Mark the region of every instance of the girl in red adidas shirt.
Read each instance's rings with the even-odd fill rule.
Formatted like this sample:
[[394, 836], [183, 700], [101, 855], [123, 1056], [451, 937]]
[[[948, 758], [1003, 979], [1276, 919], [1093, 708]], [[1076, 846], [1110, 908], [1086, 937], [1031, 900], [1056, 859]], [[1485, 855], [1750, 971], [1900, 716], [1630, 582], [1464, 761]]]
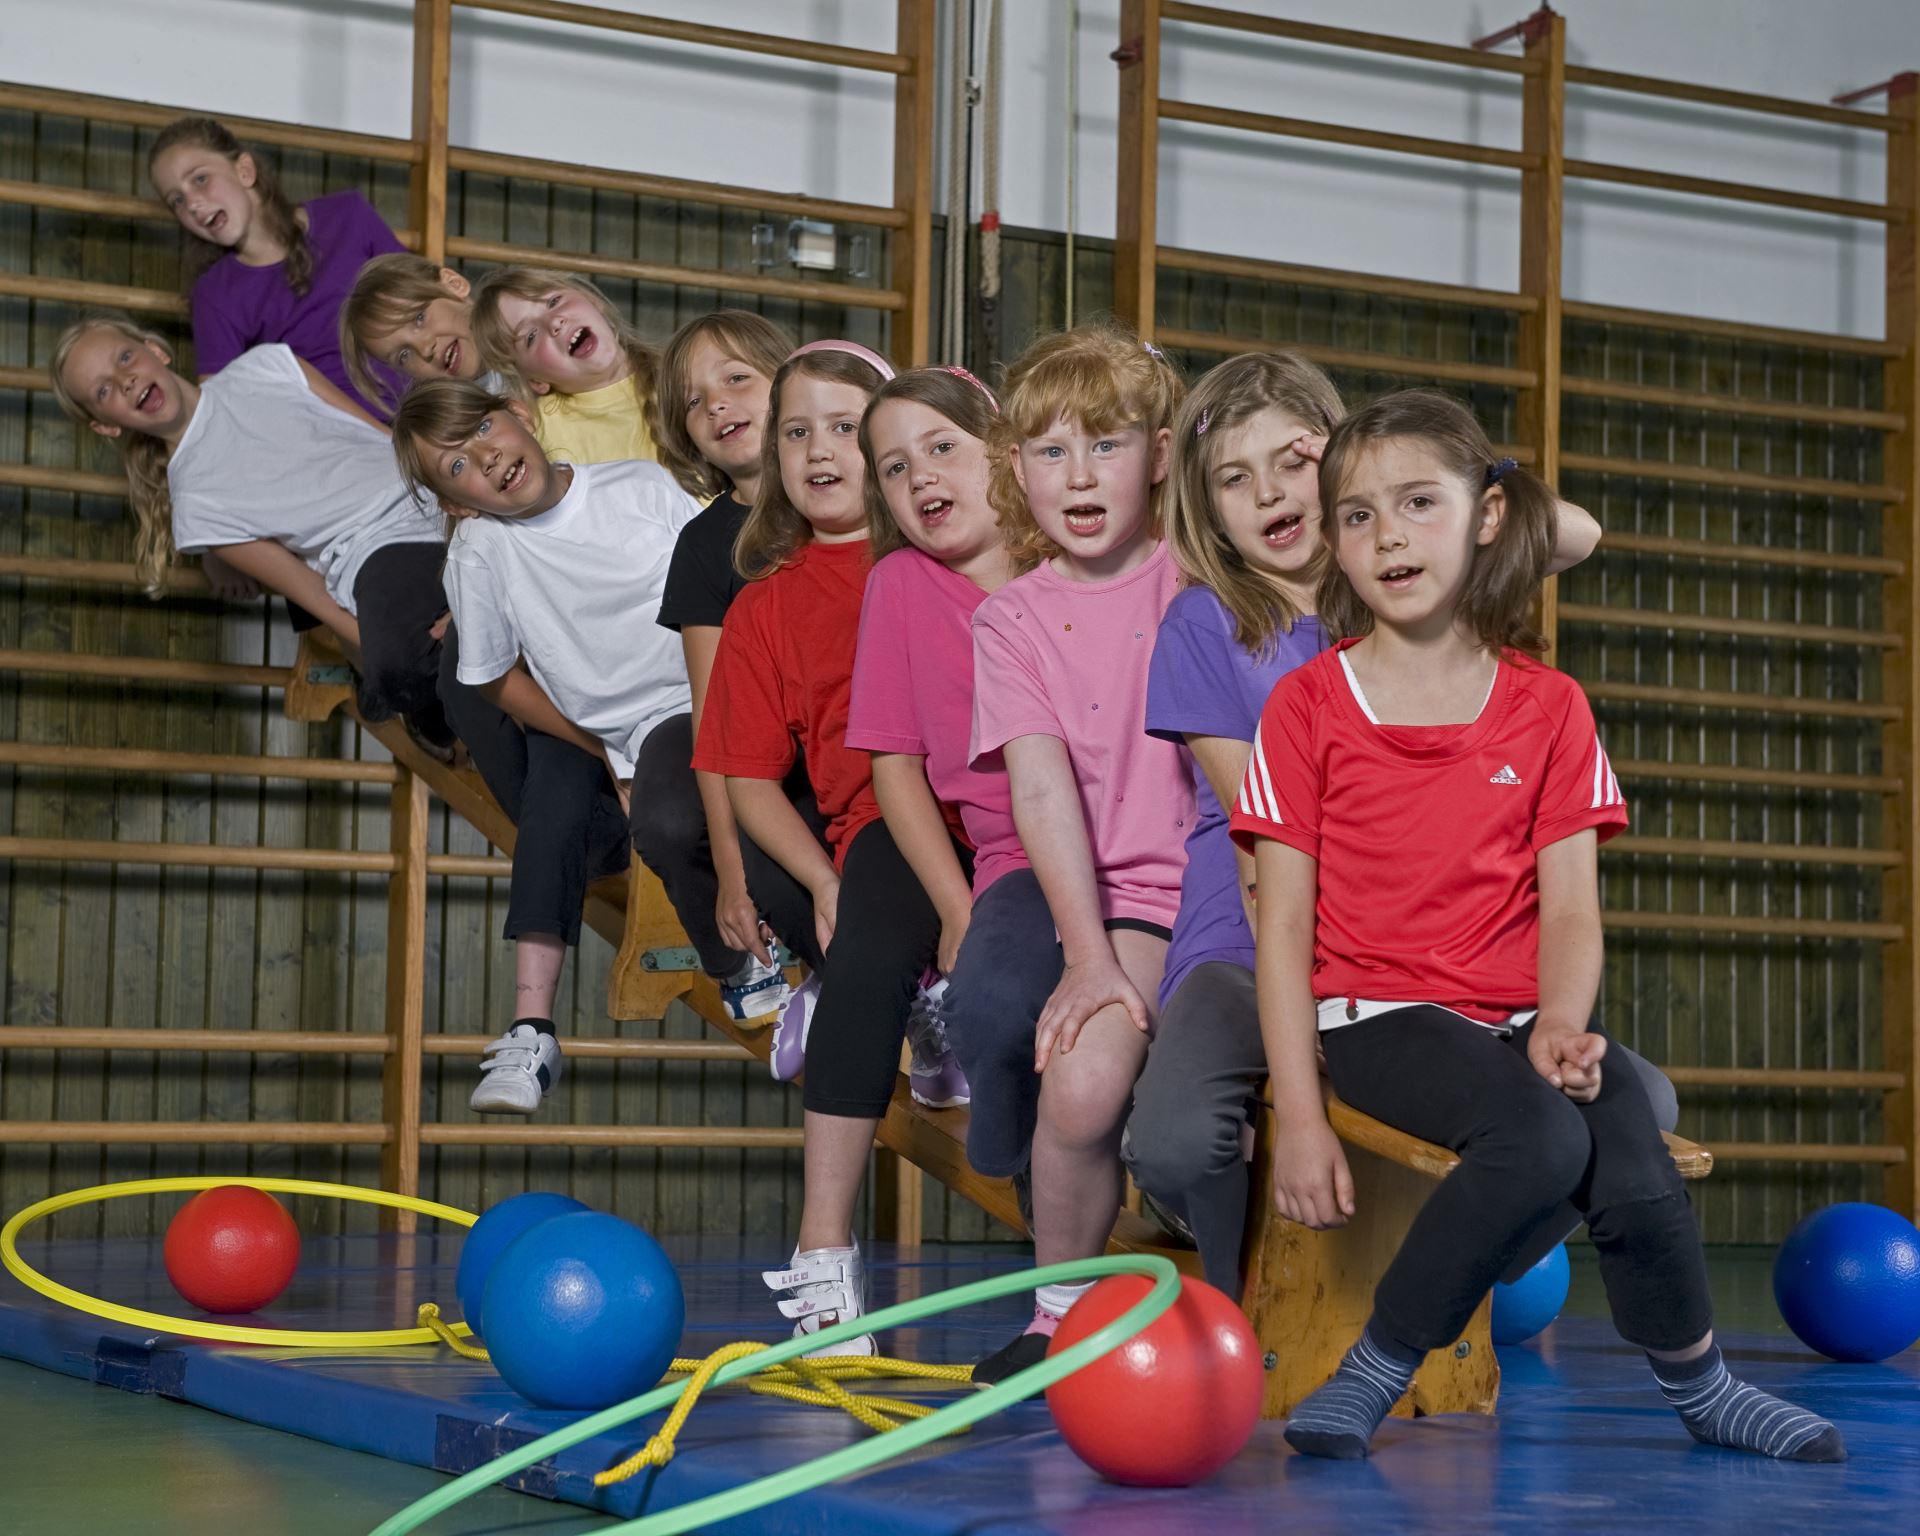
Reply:
[[1319, 487], [1334, 556], [1317, 605], [1336, 646], [1282, 678], [1263, 711], [1230, 828], [1256, 860], [1258, 1004], [1275, 1097], [1274, 1197], [1282, 1215], [1317, 1229], [1342, 1225], [1354, 1212], [1351, 1175], [1320, 1103], [1316, 1037], [1336, 1092], [1361, 1111], [1459, 1153], [1460, 1164], [1424, 1205], [1376, 1292], [1371, 1319], [1331, 1380], [1297, 1407], [1285, 1436], [1302, 1453], [1358, 1459], [1427, 1351], [1452, 1344], [1492, 1284], [1563, 1199], [1586, 1215], [1618, 1331], [1647, 1352], [1659, 1387], [1698, 1441], [1781, 1458], [1832, 1462], [1846, 1455], [1835, 1427], [1730, 1377], [1714, 1344], [1703, 1258], [1687, 1200], [1638, 1077], [1606, 1062], [1609, 1040], [1592, 1018], [1603, 958], [1595, 849], [1627, 824], [1626, 809], [1580, 688], [1533, 658], [1544, 647], [1527, 616], [1552, 548], [1555, 498], [1541, 481], [1495, 455], [1466, 409], [1437, 393], [1392, 395], [1346, 418], [1328, 439]]
[[[762, 899], [772, 932], [811, 967], [819, 984], [810, 1024], [803, 1014], [810, 990], [789, 1003], [774, 1045], [776, 1076], [791, 1045], [804, 1041], [805, 1185], [798, 1243], [790, 1266], [763, 1276], [801, 1337], [868, 1311], [863, 1266], [852, 1232], [855, 1205], [879, 1121], [892, 1098], [909, 1010], [940, 939], [941, 917], [880, 817], [868, 752], [848, 747], [846, 737], [860, 609], [870, 563], [859, 426], [871, 396], [894, 371], [879, 355], [851, 341], [822, 341], [800, 348], [776, 372], [769, 393], [759, 492], [734, 548], [734, 563], [748, 583], [726, 612], [692, 762], [695, 771], [722, 774], [739, 828], [792, 877], [795, 901]], [[824, 839], [807, 823], [782, 786], [801, 755], [825, 826]], [[874, 1354], [871, 1335], [828, 1348], [834, 1354]], [[953, 855], [970, 873], [972, 852], [956, 841]]]

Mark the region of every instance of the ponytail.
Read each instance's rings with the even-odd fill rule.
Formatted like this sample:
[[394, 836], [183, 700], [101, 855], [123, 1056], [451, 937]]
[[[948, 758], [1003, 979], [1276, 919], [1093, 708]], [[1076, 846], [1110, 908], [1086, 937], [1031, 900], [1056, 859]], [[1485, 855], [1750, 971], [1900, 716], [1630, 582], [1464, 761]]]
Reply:
[[[243, 154], [251, 157], [255, 167], [254, 193], [266, 231], [287, 251], [281, 268], [293, 294], [305, 297], [313, 279], [313, 257], [311, 247], [296, 215], [295, 207], [281, 190], [272, 163], [240, 142], [218, 119], [186, 115], [164, 126], [148, 152], [149, 174], [158, 155], [177, 145], [192, 145], [216, 152], [235, 164]], [[200, 270], [218, 259], [218, 251], [202, 239], [192, 242]]]

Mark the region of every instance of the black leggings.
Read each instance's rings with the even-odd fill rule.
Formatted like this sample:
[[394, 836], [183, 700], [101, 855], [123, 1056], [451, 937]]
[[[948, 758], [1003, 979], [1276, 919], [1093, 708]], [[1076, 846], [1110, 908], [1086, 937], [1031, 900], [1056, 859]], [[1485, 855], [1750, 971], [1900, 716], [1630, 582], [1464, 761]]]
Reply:
[[[819, 956], [810, 901], [798, 926], [805, 932], [774, 931], [820, 973], [820, 992], [808, 1039], [802, 1104], [807, 1111], [849, 1118], [881, 1118], [892, 1099], [908, 1013], [922, 975], [934, 960], [940, 935], [940, 917], [882, 820], [875, 820], [860, 830], [849, 845], [842, 869], [833, 940], [824, 958]], [[963, 869], [971, 873], [972, 851], [955, 844]]]
[[358, 703], [367, 720], [375, 723], [404, 714], [431, 740], [448, 740], [440, 696], [442, 643], [431, 636], [431, 627], [448, 609], [442, 579], [446, 553], [443, 543], [388, 544], [368, 556], [356, 577], [354, 593], [362, 666]]
[[567, 741], [521, 727], [473, 686], [457, 682], [458, 635], [450, 625], [441, 652], [441, 689], [447, 717], [498, 804], [517, 828], [504, 937], [509, 940], [536, 935], [558, 936], [569, 946], [578, 944], [586, 886], [593, 880], [624, 871], [628, 863], [626, 821], [604, 760]]
[[1458, 1153], [1461, 1160], [1424, 1204], [1375, 1293], [1374, 1315], [1388, 1336], [1410, 1349], [1429, 1350], [1453, 1344], [1483, 1297], [1540, 1225], [1567, 1199], [1587, 1218], [1615, 1324], [1624, 1339], [1648, 1350], [1679, 1351], [1706, 1335], [1712, 1320], [1702, 1249], [1686, 1195], [1637, 1073], [1611, 1060], [1603, 1064], [1601, 1090], [1592, 1104], [1578, 1105], [1539, 1076], [1525, 1054], [1531, 1024], [1504, 1035], [1442, 1008], [1417, 1005], [1324, 1032], [1319, 1036], [1335, 1091], [1357, 1110]]

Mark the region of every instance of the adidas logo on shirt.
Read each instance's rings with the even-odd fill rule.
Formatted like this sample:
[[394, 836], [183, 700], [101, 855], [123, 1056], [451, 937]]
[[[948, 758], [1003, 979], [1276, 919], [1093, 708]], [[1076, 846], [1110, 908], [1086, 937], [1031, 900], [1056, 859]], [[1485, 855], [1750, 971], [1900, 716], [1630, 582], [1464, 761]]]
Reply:
[[1489, 782], [1498, 785], [1521, 785], [1523, 781], [1510, 765], [1505, 765], [1496, 773], [1490, 777]]

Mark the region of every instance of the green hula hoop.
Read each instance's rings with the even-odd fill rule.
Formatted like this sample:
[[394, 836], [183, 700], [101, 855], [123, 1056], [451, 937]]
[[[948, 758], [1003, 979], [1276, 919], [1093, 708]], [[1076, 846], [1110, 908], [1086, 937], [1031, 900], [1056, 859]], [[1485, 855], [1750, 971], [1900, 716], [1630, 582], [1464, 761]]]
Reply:
[[[1046, 1389], [1141, 1332], [1171, 1306], [1179, 1294], [1180, 1275], [1171, 1262], [1158, 1254], [1102, 1256], [983, 1280], [897, 1305], [728, 1363], [715, 1374], [713, 1385], [734, 1381], [826, 1345], [1047, 1284], [1074, 1284], [1117, 1274], [1138, 1274], [1154, 1280], [1146, 1297], [1084, 1340], [988, 1389], [974, 1393], [919, 1420], [734, 1489], [612, 1527], [607, 1536], [672, 1536], [747, 1512], [885, 1462]], [[677, 1400], [683, 1384], [671, 1383], [590, 1416], [479, 1467], [412, 1504], [376, 1528], [371, 1536], [403, 1536], [498, 1480]]]

